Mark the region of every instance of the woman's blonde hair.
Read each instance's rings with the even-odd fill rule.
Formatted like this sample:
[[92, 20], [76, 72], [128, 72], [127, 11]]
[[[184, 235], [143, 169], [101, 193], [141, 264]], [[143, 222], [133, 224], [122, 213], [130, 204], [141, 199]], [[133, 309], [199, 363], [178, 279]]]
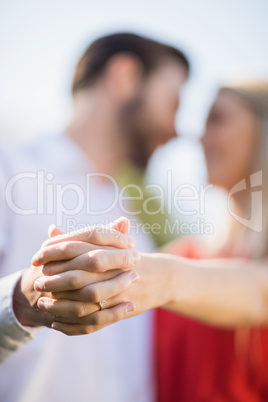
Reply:
[[252, 258], [261, 258], [268, 255], [268, 170], [268, 82], [261, 80], [254, 80], [245, 82], [222, 87], [220, 91], [230, 91], [243, 99], [251, 108], [259, 120], [261, 129], [259, 140], [257, 143], [257, 149], [253, 151], [252, 170], [252, 174], [259, 172], [259, 177], [262, 177], [262, 187], [261, 185], [262, 195], [261, 200], [258, 204], [251, 207], [258, 208], [257, 214], [253, 214], [259, 218], [261, 213], [262, 224], [259, 231], [245, 227], [244, 233], [242, 236], [243, 247], [248, 247]]

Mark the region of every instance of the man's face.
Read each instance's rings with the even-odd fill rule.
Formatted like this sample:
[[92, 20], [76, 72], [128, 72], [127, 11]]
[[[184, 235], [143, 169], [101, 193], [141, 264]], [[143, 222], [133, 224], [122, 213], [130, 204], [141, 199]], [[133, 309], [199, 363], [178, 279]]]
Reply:
[[139, 93], [133, 102], [127, 105], [122, 114], [126, 132], [128, 136], [130, 159], [139, 166], [145, 168], [149, 159], [157, 147], [164, 144], [176, 136], [175, 123], [175, 117], [179, 103], [179, 96], [183, 85], [187, 77], [186, 69], [177, 61], [172, 59], [168, 59], [163, 63], [143, 81]]

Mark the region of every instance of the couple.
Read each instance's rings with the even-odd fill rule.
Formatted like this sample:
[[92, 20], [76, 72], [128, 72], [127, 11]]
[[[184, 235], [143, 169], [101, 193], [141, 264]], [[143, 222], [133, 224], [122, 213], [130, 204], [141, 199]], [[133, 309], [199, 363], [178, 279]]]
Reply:
[[[117, 321], [142, 313], [152, 308], [160, 307], [214, 326], [214, 328], [159, 310], [157, 314], [158, 326], [156, 334], [159, 349], [157, 353], [166, 382], [159, 381], [159, 399], [163, 401], [172, 400], [236, 400], [250, 401], [267, 399], [268, 295], [267, 236], [264, 218], [262, 232], [258, 234], [246, 229], [239, 223], [232, 222], [228, 239], [218, 250], [204, 250], [200, 241], [188, 238], [176, 241], [167, 246], [164, 253], [140, 254], [132, 248], [134, 240], [128, 236], [128, 220], [122, 217], [109, 228], [90, 228], [81, 232], [65, 234], [55, 227], [50, 228], [50, 238], [33, 258], [32, 264], [42, 271], [34, 284], [36, 305], [44, 311], [60, 317], [60, 321], [52, 322], [51, 327], [68, 335], [89, 334]], [[264, 123], [268, 116], [268, 85], [264, 83], [253, 83], [241, 86], [222, 88], [210, 112], [203, 141], [206, 155], [210, 182], [229, 190], [244, 177], [254, 177], [254, 172], [261, 169], [265, 172], [265, 160], [259, 156], [267, 140]], [[241, 216], [250, 209], [250, 188], [236, 195], [234, 208]], [[185, 381], [185, 369], [191, 373], [196, 364], [200, 371], [191, 379], [186, 377], [187, 386], [183, 386], [181, 375]], [[200, 336], [206, 339], [207, 350], [201, 351], [197, 345]], [[191, 349], [189, 356], [180, 350], [183, 346]], [[194, 351], [200, 354], [193, 358]], [[264, 184], [263, 189], [265, 198], [266, 189]], [[253, 208], [261, 208], [260, 204]], [[181, 361], [185, 357], [185, 365]], [[170, 347], [170, 353], [165, 352]]]
[[[122, 218], [109, 228], [97, 228], [66, 235], [54, 226], [50, 230], [50, 237], [33, 259], [33, 266], [25, 271], [15, 272], [28, 264], [30, 256], [45, 238], [45, 229], [55, 216], [62, 227], [67, 227], [67, 204], [61, 208], [65, 215], [53, 210], [53, 204], [44, 213], [24, 214], [10, 208], [2, 209], [1, 248], [1, 359], [7, 358], [1, 368], [1, 399], [35, 401], [68, 399], [103, 401], [154, 401], [156, 379], [159, 400], [242, 400], [266, 400], [267, 331], [263, 329], [235, 331], [218, 330], [159, 309], [154, 318], [150, 312], [118, 323], [88, 337], [63, 338], [61, 334], [50, 329], [38, 330], [43, 325], [73, 335], [92, 332], [111, 323], [159, 306], [206, 323], [227, 327], [259, 326], [267, 323], [267, 280], [266, 267], [267, 237], [264, 211], [263, 231], [258, 235], [234, 222], [230, 222], [230, 235], [227, 242], [216, 250], [205, 250], [201, 243], [193, 239], [176, 241], [166, 247], [167, 254], [140, 254], [133, 250], [133, 238], [127, 236], [128, 221]], [[75, 182], [82, 186], [84, 182], [83, 172], [94, 171], [115, 175], [123, 161], [128, 160], [143, 169], [155, 147], [174, 136], [174, 117], [178, 103], [178, 93], [187, 76], [189, 66], [185, 57], [175, 49], [132, 35], [111, 35], [92, 44], [79, 63], [74, 80], [74, 117], [67, 136], [49, 140], [2, 158], [4, 181], [22, 171], [42, 171], [55, 173], [56, 184]], [[210, 112], [203, 140], [210, 182], [229, 191], [236, 183], [261, 169], [265, 172], [265, 158], [261, 159], [258, 154], [265, 151], [267, 112], [267, 84], [222, 88]], [[37, 186], [33, 175], [17, 181], [12, 201], [19, 211], [33, 209]], [[91, 195], [92, 211], [111, 198], [109, 184], [97, 181]], [[243, 217], [250, 207], [250, 191], [243, 191], [234, 197], [235, 211]], [[150, 239], [140, 236], [135, 239], [137, 250], [154, 251]], [[69, 193], [67, 201], [69, 208], [77, 200]], [[152, 347], [153, 319], [155, 326], [155, 355]], [[80, 213], [75, 218], [88, 222], [88, 215]], [[222, 372], [223, 354], [230, 360]], [[153, 358], [158, 366], [154, 373]], [[112, 214], [119, 216], [116, 208]], [[204, 344], [211, 348], [204, 351]], [[35, 335], [35, 341], [27, 343]]]

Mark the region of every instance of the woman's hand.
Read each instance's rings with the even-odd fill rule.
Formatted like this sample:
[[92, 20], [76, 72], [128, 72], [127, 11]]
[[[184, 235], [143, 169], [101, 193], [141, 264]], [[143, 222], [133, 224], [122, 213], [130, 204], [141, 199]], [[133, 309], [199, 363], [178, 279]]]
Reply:
[[[143, 254], [140, 262], [140, 255], [134, 250], [123, 248], [129, 246], [124, 237], [116, 242], [108, 240], [106, 244], [118, 245], [121, 249], [105, 246], [100, 248], [88, 242], [89, 238], [92, 242], [92, 235], [88, 231], [77, 233], [57, 236], [45, 242], [42, 248], [33, 258], [32, 263], [37, 266], [43, 265], [42, 271], [44, 275], [35, 282], [34, 286], [36, 291], [50, 293], [48, 297], [44, 296], [39, 299], [37, 304], [39, 308], [57, 317], [52, 327], [70, 335], [76, 335], [92, 332], [112, 323], [133, 315], [139, 314], [151, 308], [166, 304], [169, 300], [169, 292], [171, 279], [171, 271], [162, 260], [161, 255], [156, 254], [152, 255]], [[108, 235], [99, 228], [98, 240], [94, 234], [94, 243], [104, 242], [103, 237]], [[104, 310], [100, 311], [99, 301], [106, 301]]]
[[[127, 252], [134, 254], [130, 249], [134, 244], [134, 240], [127, 235], [129, 223], [126, 218], [122, 218], [110, 225], [105, 227], [92, 227], [83, 232], [73, 233], [66, 235], [56, 228], [50, 228], [50, 236], [56, 236], [51, 238], [44, 243], [43, 248], [49, 248], [54, 250], [57, 254], [59, 250], [65, 254], [65, 258], [71, 258], [73, 254], [66, 255], [66, 252], [70, 253], [75, 252], [75, 255], [79, 257], [79, 264], [81, 261], [83, 251], [92, 251], [97, 253], [96, 249], [103, 247], [108, 252], [112, 250], [111, 245], [120, 248], [124, 259]], [[34, 283], [42, 278], [42, 265], [37, 267], [38, 263], [42, 257], [42, 251], [40, 251], [37, 258], [33, 258], [33, 263], [32, 267], [25, 271], [15, 287], [13, 298], [13, 306], [14, 312], [17, 318], [22, 325], [35, 326], [46, 326], [50, 327], [55, 320], [61, 320], [63, 317], [57, 317], [47, 311], [37, 308], [37, 302], [40, 297], [52, 297], [51, 292], [39, 291], [34, 290]], [[106, 273], [100, 277], [92, 275], [91, 282], [110, 279], [115, 277], [122, 271], [118, 270], [114, 270]], [[74, 236], [77, 241], [72, 243], [66, 250], [66, 241], [71, 241]], [[69, 279], [71, 276], [71, 260], [69, 262]], [[72, 322], [72, 314], [67, 311], [70, 317], [67, 322]], [[57, 255], [53, 254], [53, 258], [57, 261]], [[99, 261], [98, 256], [93, 261]], [[57, 244], [57, 248], [52, 246]], [[64, 265], [68, 261], [63, 261]]]
[[[164, 264], [162, 254], [141, 254], [141, 261], [134, 260], [130, 250], [107, 250], [103, 249], [94, 254], [90, 251], [66, 261], [56, 262], [50, 262], [42, 268], [45, 275], [35, 283], [35, 289], [39, 291], [51, 292], [53, 297], [41, 297], [38, 302], [38, 307], [47, 311], [56, 316], [61, 318], [52, 324], [52, 328], [59, 330], [69, 335], [78, 335], [91, 333], [117, 321], [143, 312], [154, 307], [163, 306], [169, 302], [171, 297], [172, 270]], [[68, 247], [74, 252], [75, 246], [86, 251], [85, 245], [68, 242], [64, 247], [64, 252], [59, 250], [56, 245], [42, 249], [42, 261], [47, 261], [57, 255], [64, 260], [69, 254]], [[98, 303], [103, 300], [106, 302], [105, 309], [101, 311]], [[129, 268], [136, 263], [135, 270]], [[120, 266], [120, 270], [114, 270], [115, 266]]]
[[[48, 275], [40, 288], [36, 283], [36, 288], [49, 293], [40, 297], [44, 313], [50, 314], [55, 318], [53, 327], [69, 335], [76, 335], [90, 333], [119, 320], [142, 312], [154, 307], [162, 306], [173, 311], [210, 324], [226, 327], [232, 327], [252, 325], [268, 325], [268, 287], [267, 260], [253, 261], [242, 259], [191, 260], [165, 254], [142, 254], [141, 259], [130, 272], [130, 265], [134, 263], [135, 255], [132, 250], [117, 249], [106, 246], [97, 251], [91, 244], [90, 251], [83, 252], [85, 245], [81, 245], [82, 238], [77, 239], [75, 235], [58, 236], [64, 246], [56, 246], [57, 239], [52, 240], [52, 244], [46, 244], [40, 255], [35, 260], [46, 264], [43, 269]], [[106, 300], [105, 310], [95, 311], [99, 307], [98, 302]], [[71, 288], [67, 274], [76, 270], [75, 266], [78, 270], [71, 279]], [[67, 309], [66, 317], [59, 317], [59, 313], [66, 315], [59, 308]], [[78, 271], [82, 271], [79, 280], [75, 279]], [[59, 261], [52, 263], [53, 257]], [[87, 257], [93, 253], [93, 259]], [[139, 275], [138, 281], [135, 272]], [[58, 274], [54, 275], [54, 269]], [[66, 269], [69, 264], [70, 270]], [[120, 271], [116, 270], [119, 265]]]
[[[122, 292], [126, 289], [139, 278], [138, 272], [130, 269], [139, 262], [140, 256], [135, 250], [127, 249], [124, 250], [107, 247], [100, 248], [82, 241], [67, 241], [56, 244], [50, 245], [41, 249], [36, 255], [33, 260], [34, 265], [43, 265], [42, 273], [45, 274], [36, 280], [34, 286], [35, 290], [39, 292], [47, 292], [51, 293], [55, 299], [41, 297], [38, 302], [38, 307], [43, 308], [55, 315], [63, 317], [79, 317], [88, 315], [100, 309], [99, 302], [110, 298]], [[112, 306], [107, 300], [107, 305]], [[135, 306], [131, 306], [132, 311]]]

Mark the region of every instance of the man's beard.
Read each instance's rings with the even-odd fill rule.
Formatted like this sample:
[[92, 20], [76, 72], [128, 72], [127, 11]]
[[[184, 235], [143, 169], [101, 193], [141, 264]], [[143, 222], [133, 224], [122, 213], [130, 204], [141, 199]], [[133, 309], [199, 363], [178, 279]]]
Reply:
[[146, 115], [145, 113], [146, 109], [142, 97], [137, 97], [135, 100], [123, 106], [119, 114], [120, 124], [121, 125], [124, 138], [122, 140], [125, 142], [129, 161], [139, 168], [145, 170], [152, 154], [151, 147], [156, 131], [153, 126], [152, 122], [146, 121]]

